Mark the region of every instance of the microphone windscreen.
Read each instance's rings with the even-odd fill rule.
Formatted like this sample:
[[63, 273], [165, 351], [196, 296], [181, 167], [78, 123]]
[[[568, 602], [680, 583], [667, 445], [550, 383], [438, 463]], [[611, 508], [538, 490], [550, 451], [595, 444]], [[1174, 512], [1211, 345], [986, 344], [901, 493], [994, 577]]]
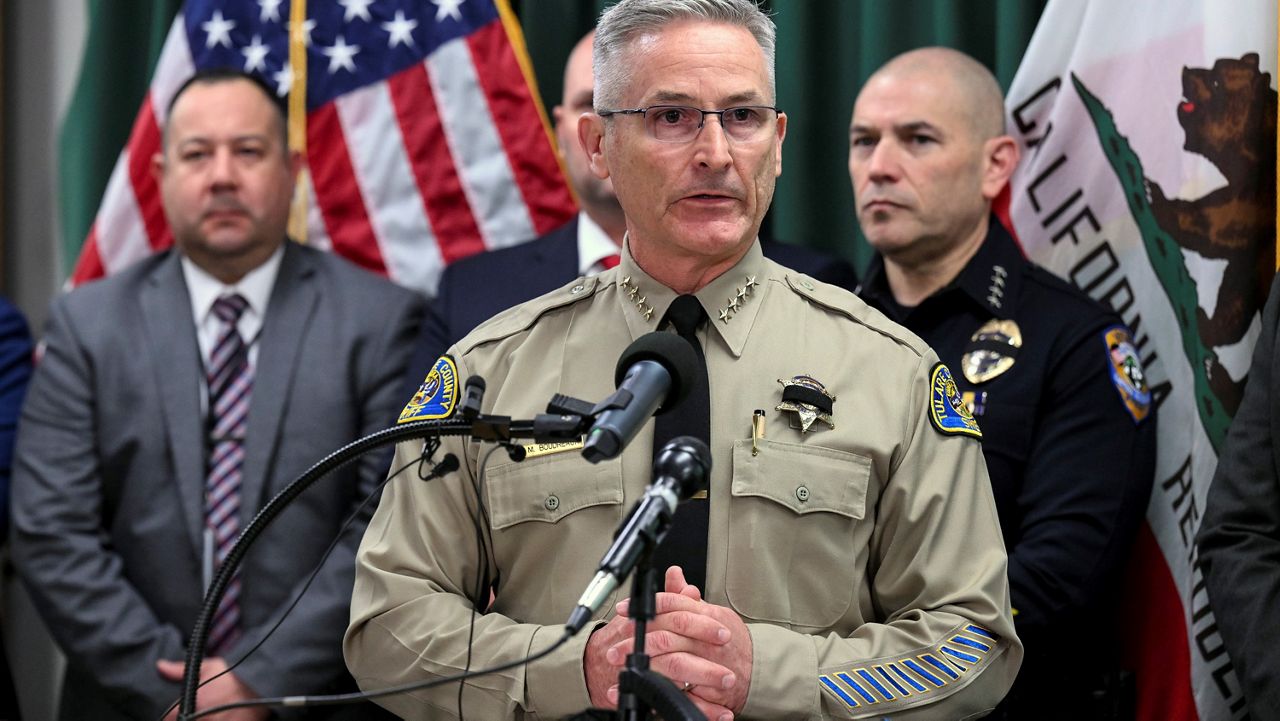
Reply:
[[681, 500], [688, 500], [698, 491], [706, 489], [712, 464], [711, 453], [706, 443], [695, 437], [686, 435], [677, 437], [666, 443], [655, 456], [653, 467], [655, 476], [664, 476], [676, 481], [678, 485], [678, 494]]
[[697, 355], [688, 341], [676, 334], [656, 331], [642, 336], [629, 345], [621, 355], [615, 373], [615, 385], [620, 385], [631, 367], [636, 363], [647, 360], [656, 362], [662, 366], [671, 377], [671, 386], [657, 412], [661, 413], [677, 405], [688, 393], [698, 374], [698, 362]]

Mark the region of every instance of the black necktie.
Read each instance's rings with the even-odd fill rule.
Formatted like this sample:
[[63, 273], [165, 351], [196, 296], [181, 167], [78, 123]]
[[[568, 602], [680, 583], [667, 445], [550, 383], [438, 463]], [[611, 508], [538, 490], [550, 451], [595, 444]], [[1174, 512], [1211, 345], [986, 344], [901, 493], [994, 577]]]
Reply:
[[[681, 404], [656, 417], [653, 447], [655, 455], [671, 440], [682, 435], [694, 436], [710, 444], [709, 389], [705, 355], [696, 335], [697, 329], [708, 317], [695, 295], [681, 295], [674, 300], [664, 316], [664, 323], [670, 323], [679, 335], [691, 343], [698, 359], [693, 385]], [[705, 497], [685, 501], [678, 507], [672, 526], [664, 540], [651, 556], [650, 567], [662, 573], [671, 564], [682, 567], [687, 582], [697, 587], [705, 596], [709, 494], [700, 494]]]

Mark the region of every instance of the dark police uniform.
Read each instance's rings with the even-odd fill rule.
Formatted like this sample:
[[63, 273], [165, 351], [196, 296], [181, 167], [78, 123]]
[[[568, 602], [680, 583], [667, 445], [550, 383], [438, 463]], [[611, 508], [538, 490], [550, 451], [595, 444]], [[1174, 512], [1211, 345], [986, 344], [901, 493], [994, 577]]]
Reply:
[[[1115, 315], [1066, 282], [1028, 261], [994, 216], [986, 240], [957, 278], [912, 309], [897, 305], [888, 287], [882, 257], [874, 258], [858, 295], [930, 344], [950, 368], [983, 433], [983, 447], [1010, 561], [1009, 572], [1016, 627], [1028, 651], [1021, 673], [1001, 709], [1008, 718], [1107, 718], [1117, 700], [1118, 638], [1113, 628], [1094, 619], [1112, 617], [1120, 576], [1148, 502], [1155, 464], [1155, 414], [1129, 332]], [[1099, 687], [1113, 689], [1089, 701]]]

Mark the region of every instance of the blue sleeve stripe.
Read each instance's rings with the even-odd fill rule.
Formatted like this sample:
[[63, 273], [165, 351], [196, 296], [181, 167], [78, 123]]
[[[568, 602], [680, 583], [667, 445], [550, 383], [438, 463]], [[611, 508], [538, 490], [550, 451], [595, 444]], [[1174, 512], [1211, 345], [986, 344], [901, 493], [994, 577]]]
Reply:
[[989, 652], [992, 648], [990, 646], [962, 636], [956, 636], [951, 639], [951, 642], [962, 645], [985, 652]]
[[857, 707], [860, 705], [857, 700], [850, 696], [832, 680], [826, 676], [821, 676], [820, 681], [830, 690], [850, 707]]
[[873, 676], [866, 669], [859, 669], [855, 672], [873, 688], [883, 696], [885, 700], [894, 700], [895, 696]]
[[835, 675], [842, 681], [853, 690], [863, 697], [868, 704], [873, 704], [879, 701], [868, 692], [861, 687], [853, 678], [846, 673], [842, 672]]
[[970, 624], [966, 627], [966, 631], [993, 641], [997, 640], [996, 636], [992, 633], [978, 626]]
[[906, 697], [912, 694], [904, 687], [892, 676], [888, 673], [884, 667], [878, 666], [874, 668], [881, 676], [897, 690], [900, 695]]
[[931, 654], [925, 654], [921, 657], [927, 662], [934, 666], [954, 680], [959, 678], [958, 674], [949, 666]]
[[913, 659], [904, 659], [903, 664], [937, 687], [943, 687], [947, 683], [942, 679], [928, 671]]
[[941, 649], [942, 653], [948, 654], [954, 658], [974, 665], [980, 661], [979, 657], [951, 648], [948, 646], [942, 646]]
[[928, 690], [925, 686], [921, 684], [914, 678], [899, 668], [896, 664], [891, 663], [887, 665], [892, 671], [918, 692], [924, 693]]

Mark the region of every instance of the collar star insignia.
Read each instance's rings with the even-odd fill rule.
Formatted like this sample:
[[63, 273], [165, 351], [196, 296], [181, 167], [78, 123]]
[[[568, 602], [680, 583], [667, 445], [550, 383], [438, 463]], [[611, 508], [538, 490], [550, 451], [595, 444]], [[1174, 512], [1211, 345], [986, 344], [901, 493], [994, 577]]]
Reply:
[[719, 309], [719, 318], [722, 323], [728, 323], [732, 316], [746, 305], [747, 300], [753, 293], [753, 289], [757, 284], [756, 276], [746, 276], [746, 281], [745, 285], [737, 288], [736, 293], [727, 300], [727, 305]]
[[619, 282], [620, 287], [627, 293], [628, 297], [636, 308], [646, 321], [650, 321], [653, 317], [654, 311], [653, 307], [647, 304], [647, 296], [640, 295], [638, 286], [631, 282], [631, 278], [629, 275], [623, 277]]
[[826, 391], [824, 384], [809, 375], [801, 374], [788, 380], [776, 379], [783, 386], [782, 401], [774, 410], [796, 413], [796, 417], [790, 420], [792, 427], [797, 428], [803, 433], [808, 432], [816, 421], [821, 421], [834, 430], [833, 407], [836, 397]]

